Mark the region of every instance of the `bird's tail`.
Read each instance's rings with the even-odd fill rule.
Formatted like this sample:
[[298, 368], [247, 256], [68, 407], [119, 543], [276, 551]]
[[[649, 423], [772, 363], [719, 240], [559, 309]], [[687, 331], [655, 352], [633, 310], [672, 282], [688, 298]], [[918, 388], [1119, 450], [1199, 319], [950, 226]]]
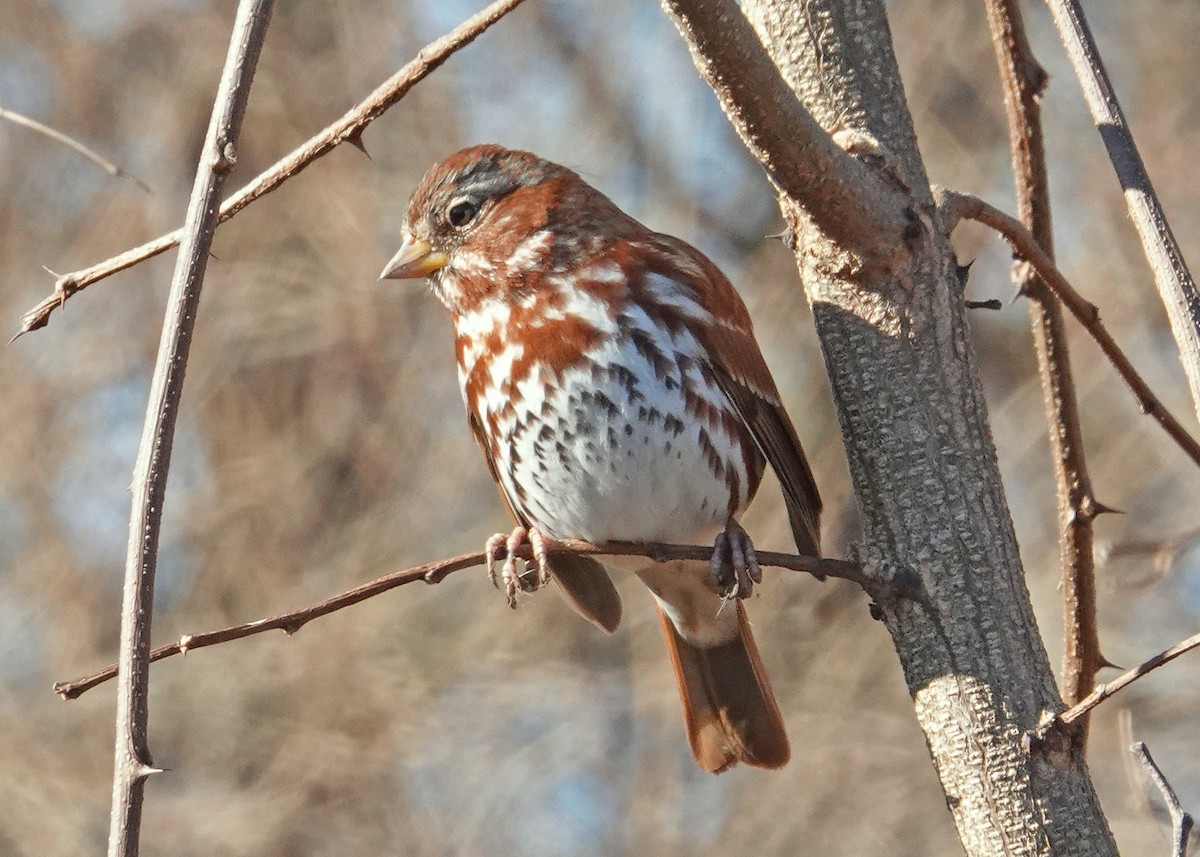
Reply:
[[737, 610], [738, 634], [731, 640], [712, 647], [701, 648], [684, 640], [660, 606], [660, 617], [679, 686], [689, 740], [697, 762], [707, 771], [719, 773], [740, 762], [759, 768], [780, 768], [789, 760], [790, 748], [782, 720], [758, 653], [741, 602], [724, 607]]

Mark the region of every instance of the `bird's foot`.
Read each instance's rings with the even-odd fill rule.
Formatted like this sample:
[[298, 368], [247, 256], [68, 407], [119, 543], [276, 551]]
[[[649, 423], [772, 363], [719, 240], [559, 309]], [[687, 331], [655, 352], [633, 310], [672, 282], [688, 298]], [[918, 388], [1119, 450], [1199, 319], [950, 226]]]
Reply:
[[[488, 578], [496, 588], [503, 586], [510, 607], [516, 608], [517, 591], [532, 592], [549, 582], [551, 573], [547, 558], [548, 547], [552, 543], [535, 527], [526, 529], [518, 525], [510, 534], [498, 533], [489, 538], [485, 546]], [[524, 542], [530, 543], [533, 557], [533, 570], [527, 562], [515, 554]], [[505, 559], [498, 574], [496, 569], [500, 548], [505, 550]]]
[[710, 563], [711, 577], [723, 600], [744, 599], [751, 595], [754, 584], [762, 582], [762, 575], [753, 544], [748, 534], [736, 521], [730, 520], [726, 527], [716, 538]]

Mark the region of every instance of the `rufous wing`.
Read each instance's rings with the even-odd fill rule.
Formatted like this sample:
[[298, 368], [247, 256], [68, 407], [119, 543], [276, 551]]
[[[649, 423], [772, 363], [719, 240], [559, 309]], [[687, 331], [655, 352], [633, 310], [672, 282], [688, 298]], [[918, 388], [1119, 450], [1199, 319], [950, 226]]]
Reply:
[[693, 247], [669, 236], [655, 235], [656, 239], [667, 252], [666, 258], [674, 258], [676, 268], [655, 272], [668, 276], [682, 288], [691, 290], [700, 303], [711, 314], [712, 322], [694, 324], [691, 329], [704, 347], [716, 382], [735, 408], [742, 422], [772, 468], [781, 485], [797, 549], [800, 554], [819, 555], [821, 499], [809, 464], [754, 335], [750, 316], [732, 284], [714, 264]]

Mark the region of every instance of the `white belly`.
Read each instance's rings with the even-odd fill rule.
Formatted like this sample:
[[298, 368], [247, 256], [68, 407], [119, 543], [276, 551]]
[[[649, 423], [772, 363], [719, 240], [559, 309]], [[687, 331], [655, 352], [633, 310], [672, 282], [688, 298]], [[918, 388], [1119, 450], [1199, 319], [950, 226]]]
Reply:
[[[741, 446], [720, 424], [699, 419], [689, 410], [682, 389], [685, 384], [721, 412], [731, 408], [721, 392], [704, 384], [697, 362], [684, 361], [686, 372], [673, 363], [666, 377], [633, 351], [631, 345], [615, 338], [590, 352], [587, 364], [554, 372], [538, 364], [517, 385], [513, 395], [489, 395], [479, 415], [484, 425], [494, 419], [501, 435], [495, 463], [505, 492], [529, 520], [550, 537], [625, 541], [708, 542], [724, 527], [731, 510], [729, 480], [712, 466], [716, 459], [743, 470]], [[740, 512], [746, 503], [746, 478], [740, 477], [733, 511]], [[492, 366], [512, 365], [501, 357]]]

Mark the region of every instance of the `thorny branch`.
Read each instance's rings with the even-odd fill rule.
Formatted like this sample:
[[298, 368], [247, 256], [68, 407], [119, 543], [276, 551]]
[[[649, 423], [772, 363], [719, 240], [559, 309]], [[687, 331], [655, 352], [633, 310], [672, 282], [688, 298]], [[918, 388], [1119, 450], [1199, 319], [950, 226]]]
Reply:
[[1170, 321], [1198, 417], [1200, 413], [1200, 294], [1184, 259], [1153, 186], [1106, 71], [1079, 0], [1046, 0], [1080, 84], [1090, 112], [1109, 155]]
[[[1200, 466], [1200, 445], [1154, 394], [1101, 322], [1098, 308], [1076, 291], [1041, 248], [1034, 237], [1020, 222], [975, 196], [937, 187], [938, 206], [944, 229], [950, 232], [959, 221], [965, 218], [975, 220], [999, 232], [1022, 258], [1040, 274], [1047, 286], [1089, 333], [1132, 391], [1142, 411], [1154, 418], [1193, 462]], [[1093, 516], [1110, 510], [1093, 500], [1085, 512]]]
[[[1061, 687], [1065, 703], [1074, 704], [1093, 690], [1094, 678], [1103, 663], [1097, 628], [1093, 528], [1095, 500], [1085, 459], [1082, 432], [1064, 319], [1060, 303], [1031, 265], [1018, 265], [1013, 270], [1021, 293], [1030, 298], [1030, 314], [1056, 480], [1065, 636]], [[984, 0], [1005, 95], [1019, 216], [1049, 259], [1054, 256], [1049, 182], [1039, 100], [1048, 78], [1029, 46], [1018, 0]], [[1080, 722], [1080, 750], [1086, 742], [1087, 719]]]
[[193, 185], [172, 281], [131, 488], [133, 495], [121, 620], [120, 681], [117, 704], [113, 797], [108, 857], [137, 857], [145, 779], [158, 770], [152, 763], [147, 740], [151, 622], [160, 529], [173, 441], [199, 299], [215, 228], [221, 189], [236, 160], [236, 147], [255, 71], [270, 20], [274, 0], [241, 0]]
[[[392, 573], [311, 606], [272, 617], [202, 634], [185, 634], [177, 642], [159, 647], [150, 652], [150, 661], [156, 661], [178, 654], [274, 630], [281, 630], [290, 635], [314, 619], [327, 615], [398, 587], [417, 582], [436, 584], [453, 572], [484, 564], [487, 555], [480, 552], [455, 557]], [[562, 550], [591, 555], [645, 556], [657, 562], [685, 559], [708, 560], [712, 554], [712, 547], [659, 544], [634, 545], [622, 543], [592, 544], [571, 539], [554, 543], [551, 553]], [[853, 582], [869, 592], [876, 587], [854, 562], [759, 551], [757, 555], [760, 565], [810, 573], [818, 578], [833, 577]], [[116, 668], [111, 666], [83, 678], [55, 684], [54, 691], [68, 701], [115, 676]], [[524, 559], [531, 559], [530, 547], [524, 544], [516, 554]], [[502, 547], [498, 558], [506, 556]]]
[[31, 129], [71, 149], [98, 166], [111, 176], [125, 178], [137, 185], [144, 193], [152, 193], [152, 189], [146, 183], [118, 165], [108, 160], [81, 142], [60, 131], [22, 114], [0, 107], [0, 118]]
[[[222, 203], [218, 222], [224, 222], [258, 199], [272, 191], [342, 143], [360, 144], [362, 133], [370, 124], [398, 102], [418, 83], [443, 64], [451, 55], [469, 44], [525, 0], [498, 0], [465, 21], [449, 33], [425, 46], [416, 57], [343, 116], [274, 164]], [[54, 309], [62, 307], [77, 292], [120, 271], [124, 270], [170, 249], [179, 243], [182, 231], [175, 230], [88, 268], [58, 276], [52, 294], [23, 315], [20, 329], [13, 339], [46, 326]]]

